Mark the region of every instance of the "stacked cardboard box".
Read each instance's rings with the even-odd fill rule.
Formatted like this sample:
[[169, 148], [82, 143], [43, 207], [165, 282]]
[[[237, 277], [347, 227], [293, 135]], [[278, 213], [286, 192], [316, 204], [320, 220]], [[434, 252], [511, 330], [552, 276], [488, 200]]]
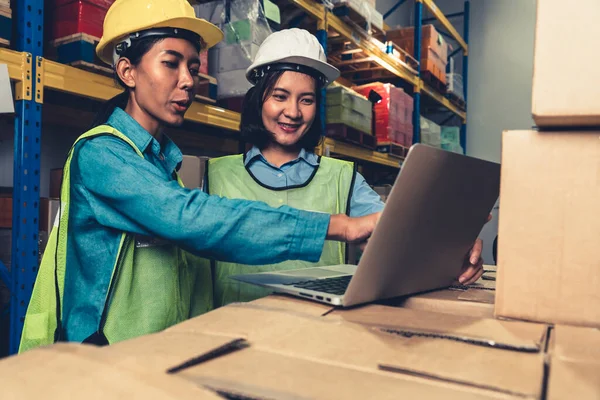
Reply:
[[[567, 46], [573, 54], [581, 54], [595, 46], [595, 39], [600, 33], [597, 18], [600, 14], [600, 3], [595, 0], [579, 1], [577, 9], [566, 8], [561, 0], [538, 0], [537, 5], [537, 20], [535, 37], [532, 114], [538, 126], [537, 130], [503, 132], [502, 169], [498, 242], [498, 273], [495, 316], [555, 324], [550, 347], [548, 399], [600, 399], [600, 366], [598, 360], [600, 317], [600, 246], [600, 218], [597, 210], [600, 197], [599, 173], [600, 147], [600, 82], [597, 77], [598, 56], [584, 63], [575, 58], [555, 57], [555, 49]], [[566, 77], [570, 80], [568, 85], [558, 85], [556, 81]]]
[[206, 168], [207, 163], [210, 157], [184, 155], [183, 158], [182, 164], [178, 172], [180, 178], [186, 188], [202, 188], [204, 184]]
[[368, 97], [372, 90], [378, 93], [383, 99], [374, 106], [375, 114], [375, 133], [378, 143], [386, 143], [393, 142], [408, 147], [412, 145], [413, 127], [412, 121], [413, 107], [413, 99], [400, 88], [388, 83], [376, 82], [355, 87], [354, 88], [357, 92]]
[[365, 97], [347, 88], [340, 86], [334, 86], [327, 89], [326, 96], [326, 124], [343, 124], [368, 134], [372, 134], [372, 103]]
[[246, 69], [251, 65], [260, 45], [268, 35], [272, 32], [267, 19], [262, 11], [261, 2], [249, 0], [232, 0], [229, 6], [229, 13], [225, 13], [225, 1], [215, 1], [194, 6], [196, 14], [199, 18], [205, 19], [219, 26], [224, 32], [224, 40], [208, 51], [208, 73], [216, 78], [218, 83], [217, 99], [225, 99], [243, 96], [251, 86], [245, 76]]
[[[299, 300], [274, 297], [243, 304], [232, 304], [175, 326], [162, 332], [103, 347], [72, 344], [61, 344], [31, 351], [0, 362], [0, 376], [6, 377], [2, 391], [15, 398], [44, 398], [80, 397], [101, 392], [109, 397], [124, 397], [131, 394], [146, 398], [210, 398], [217, 393], [228, 398], [303, 398], [396, 399], [400, 396], [411, 398], [486, 399], [540, 398], [543, 392], [544, 370], [544, 350], [547, 339], [547, 325], [434, 313], [374, 305], [347, 310], [335, 310], [331, 307]], [[46, 385], [27, 385], [23, 370], [35, 375], [40, 382], [53, 382], [53, 390], [49, 395]]]
[[[600, 15], [600, 3], [593, 0], [584, 0], [585, 13], [565, 9], [560, 0], [539, 0], [538, 5], [534, 56], [533, 95], [533, 115], [539, 127], [539, 131], [507, 131], [503, 136], [501, 198], [498, 243], [499, 275], [496, 312], [498, 316], [564, 324], [600, 327], [600, 246], [596, 246], [600, 235], [598, 162], [600, 156], [600, 83], [595, 85], [590, 81], [598, 73], [592, 68], [571, 75], [571, 67], [587, 68], [587, 64], [581, 66], [576, 60], [556, 59], [551, 49], [562, 43], [569, 43], [575, 52], [594, 46], [594, 39], [600, 32], [594, 16]], [[570, 76], [570, 84], [556, 92], [556, 76]], [[584, 130], [577, 127], [589, 126]]]
[[[442, 83], [446, 85], [446, 70], [448, 51], [448, 44], [438, 32], [433, 25], [426, 25], [422, 27], [421, 64], [421, 71], [425, 71], [429, 73]], [[413, 56], [414, 52], [414, 27], [390, 30], [386, 32], [387, 39], [393, 42]]]

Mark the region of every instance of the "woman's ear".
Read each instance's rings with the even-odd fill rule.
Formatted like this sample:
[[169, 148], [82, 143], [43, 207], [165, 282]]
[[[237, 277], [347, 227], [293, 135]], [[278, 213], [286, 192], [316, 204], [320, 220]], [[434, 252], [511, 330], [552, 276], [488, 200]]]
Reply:
[[122, 82], [129, 88], [135, 88], [135, 69], [128, 58], [122, 57], [124, 58], [120, 58], [115, 69], [117, 75]]

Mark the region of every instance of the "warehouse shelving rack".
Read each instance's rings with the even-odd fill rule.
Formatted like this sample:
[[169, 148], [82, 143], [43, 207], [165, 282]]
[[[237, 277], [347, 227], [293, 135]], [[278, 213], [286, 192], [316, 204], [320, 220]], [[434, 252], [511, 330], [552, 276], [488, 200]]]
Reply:
[[[40, 189], [40, 158], [43, 103], [46, 89], [97, 100], [106, 100], [117, 94], [120, 90], [111, 78], [44, 59], [42, 54], [43, 42], [43, 2], [35, 0], [21, 0], [16, 2], [15, 19], [17, 29], [16, 50], [0, 48], [0, 63], [8, 65], [10, 79], [15, 85], [13, 207], [11, 272], [0, 262], [0, 277], [11, 290], [10, 311], [10, 333], [9, 354], [17, 353], [25, 315], [38, 269], [38, 244]], [[326, 48], [327, 28], [331, 28], [371, 56], [380, 65], [398, 77], [412, 85], [414, 89], [415, 116], [419, 115], [420, 93], [424, 93], [466, 121], [466, 112], [422, 81], [418, 72], [400, 63], [357, 33], [322, 5], [310, 0], [287, 0], [318, 20], [319, 29], [317, 36]], [[186, 115], [186, 121], [229, 131], [234, 134], [239, 130], [240, 114], [213, 105], [194, 103]], [[326, 137], [319, 151], [323, 154], [360, 160], [397, 169], [400, 165], [399, 158], [368, 150]], [[441, 21], [463, 46], [465, 61], [467, 56], [467, 33], [463, 41], [431, 0], [417, 0], [417, 21], [420, 26], [423, 4]], [[468, 0], [465, 9], [465, 28], [468, 28]], [[415, 118], [415, 138], [418, 139], [419, 119]], [[420, 29], [415, 29], [416, 43], [420, 43]], [[420, 46], [415, 46], [416, 52], [420, 51]], [[414, 58], [420, 59], [418, 52]]]
[[[344, 39], [362, 51], [366, 57], [358, 62], [363, 62], [367, 60], [375, 63], [412, 87], [414, 104], [413, 123], [413, 142], [420, 142], [420, 122], [422, 94], [431, 99], [444, 109], [459, 117], [462, 122], [460, 139], [461, 145], [466, 153], [466, 124], [467, 118], [466, 109], [449, 99], [421, 78], [420, 64], [415, 69], [385, 52], [372, 41], [369, 36], [359, 29], [355, 29], [338, 17], [324, 5], [312, 0], [283, 0], [278, 3], [291, 3], [302, 10], [313, 18], [317, 20], [317, 36], [324, 49], [328, 49], [328, 37], [332, 29]], [[433, 0], [415, 0], [415, 33], [414, 60], [421, 60], [421, 30], [423, 23], [424, 6], [449, 33], [442, 32], [458, 43], [459, 48], [448, 57], [452, 57], [462, 50], [463, 54], [463, 78], [466, 104], [468, 61], [468, 32], [470, 5], [469, 0], [465, 1], [464, 12], [452, 15], [452, 17], [463, 16], [464, 26], [464, 39], [457, 31], [449, 20], [436, 5]], [[387, 17], [407, 0], [399, 0], [383, 17]], [[388, 26], [384, 24], [384, 30], [389, 30]]]

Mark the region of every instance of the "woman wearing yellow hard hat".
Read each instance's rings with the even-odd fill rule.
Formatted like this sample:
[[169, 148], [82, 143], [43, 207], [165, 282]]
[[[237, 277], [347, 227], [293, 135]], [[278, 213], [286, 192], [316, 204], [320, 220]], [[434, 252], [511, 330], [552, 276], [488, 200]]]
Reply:
[[[284, 204], [301, 209], [319, 211], [332, 214], [345, 213], [353, 217], [364, 216], [382, 211], [384, 204], [355, 169], [353, 163], [315, 155], [314, 150], [323, 136], [319, 114], [321, 89], [339, 77], [340, 71], [328, 63], [322, 47], [314, 35], [305, 30], [293, 28], [273, 33], [263, 41], [246, 73], [247, 78], [254, 86], [246, 93], [241, 119], [241, 136], [254, 146], [245, 154], [213, 158], [209, 162], [206, 192], [224, 197], [264, 201], [274, 206]], [[244, 273], [248, 266], [236, 262], [217, 261], [214, 270], [214, 305], [219, 306], [238, 301], [250, 301], [270, 293], [266, 289], [233, 280], [230, 276]], [[313, 267], [323, 265], [345, 264], [346, 248], [340, 242], [327, 242], [318, 262], [280, 262], [254, 267], [262, 272]], [[481, 254], [482, 242], [478, 239], [465, 263], [459, 280], [468, 285], [480, 278], [483, 272]]]
[[216, 44], [224, 36], [217, 27], [196, 17], [187, 0], [116, 0], [106, 15], [103, 36], [97, 48], [98, 57], [113, 65], [118, 83], [126, 90], [105, 104], [93, 127], [75, 142], [64, 167], [60, 212], [42, 261], [25, 321], [20, 351], [59, 341], [69, 341], [106, 344], [161, 330], [192, 316], [211, 288], [210, 276], [198, 278], [196, 268], [188, 265], [183, 249], [198, 255], [247, 264], [264, 264], [292, 259], [318, 261], [326, 240], [357, 241], [367, 239], [374, 227], [376, 218], [355, 218], [302, 211], [288, 207], [272, 208], [263, 203], [209, 196], [200, 190], [183, 188], [175, 172], [183, 159], [180, 150], [162, 131], [163, 126], [180, 126], [193, 98], [193, 88], [200, 64], [198, 51]]

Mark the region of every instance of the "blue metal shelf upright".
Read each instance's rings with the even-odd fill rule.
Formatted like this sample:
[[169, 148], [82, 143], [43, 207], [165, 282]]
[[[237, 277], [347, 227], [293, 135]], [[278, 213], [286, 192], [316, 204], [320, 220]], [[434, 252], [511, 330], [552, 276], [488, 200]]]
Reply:
[[12, 251], [10, 285], [11, 293], [9, 354], [15, 354], [18, 350], [25, 314], [28, 306], [38, 269], [38, 226], [40, 194], [40, 157], [42, 104], [38, 102], [40, 98], [36, 92], [36, 85], [39, 81], [36, 75], [36, 58], [42, 55], [43, 33], [43, 1], [35, 0], [20, 0], [16, 2], [16, 17], [17, 33], [16, 46], [17, 50], [26, 53], [28, 67], [26, 81], [22, 83], [22, 94], [17, 91], [14, 144], [13, 210], [12, 231]]

